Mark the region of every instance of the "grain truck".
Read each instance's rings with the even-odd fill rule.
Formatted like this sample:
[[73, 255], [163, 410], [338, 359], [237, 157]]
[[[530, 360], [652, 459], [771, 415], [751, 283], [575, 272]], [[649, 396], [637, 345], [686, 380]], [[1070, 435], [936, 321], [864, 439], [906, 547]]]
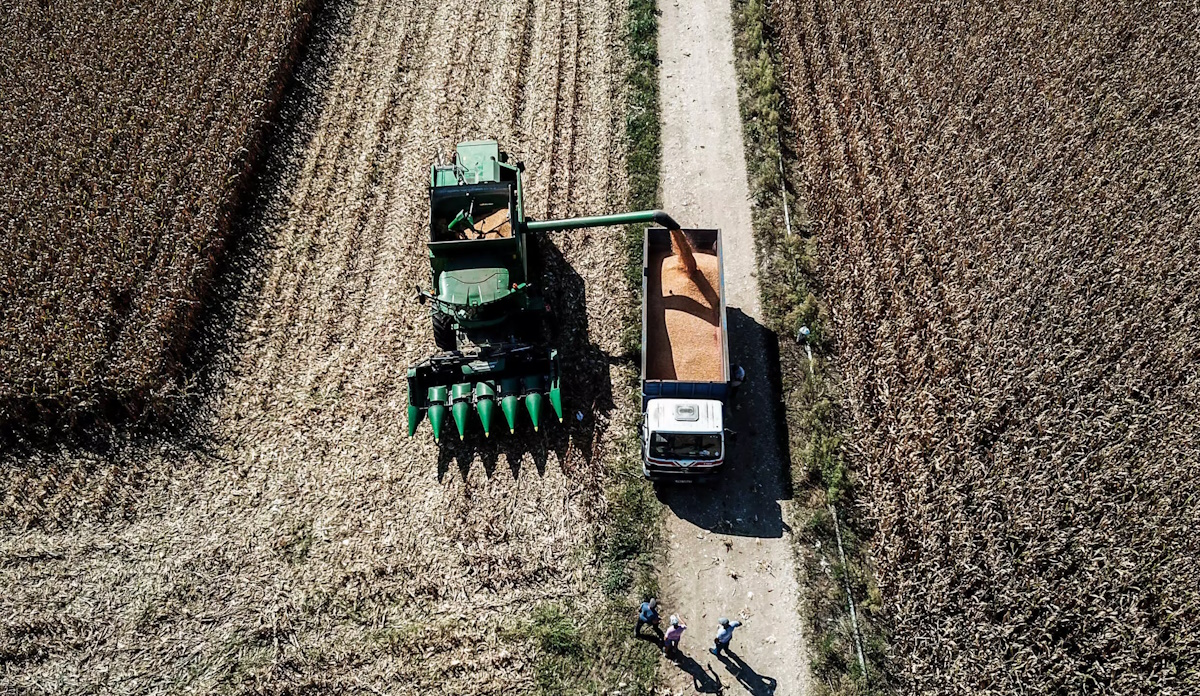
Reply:
[[726, 459], [727, 433], [725, 425], [731, 390], [721, 239], [718, 230], [674, 230], [651, 228], [646, 231], [643, 248], [642, 349], [641, 379], [643, 420], [642, 424], [643, 474], [653, 480], [702, 480], [716, 475]]

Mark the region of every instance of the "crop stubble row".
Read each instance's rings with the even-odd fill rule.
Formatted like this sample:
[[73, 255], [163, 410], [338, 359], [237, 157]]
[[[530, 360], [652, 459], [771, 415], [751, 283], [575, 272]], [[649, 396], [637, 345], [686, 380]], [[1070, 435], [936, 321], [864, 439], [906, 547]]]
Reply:
[[[412, 300], [412, 286], [430, 282], [425, 242], [428, 164], [463, 139], [495, 137], [527, 167], [527, 212], [538, 217], [609, 210], [625, 201], [622, 36], [624, 4], [545, 1], [360, 3], [331, 4], [323, 25], [331, 46], [320, 67], [300, 67], [317, 98], [283, 108], [299, 124], [291, 140], [272, 152], [271, 179], [256, 190], [256, 217], [240, 227], [246, 291], [235, 296], [231, 347], [217, 359], [221, 387], [204, 414], [208, 453], [130, 448], [101, 461], [77, 454], [31, 462], [5, 482], [0, 572], [16, 591], [1, 600], [6, 617], [36, 608], [28, 625], [15, 620], [4, 624], [5, 648], [27, 655], [5, 677], [19, 687], [62, 676], [78, 691], [130, 676], [122, 689], [177, 688], [189, 679], [241, 688], [367, 688], [404, 693], [504, 693], [530, 687], [531, 644], [504, 633], [541, 601], [599, 602], [583, 543], [597, 533], [605, 508], [600, 479], [614, 429], [631, 416], [632, 406], [597, 386], [620, 380], [606, 355], [620, 350], [622, 265], [609, 230], [565, 233], [546, 246], [550, 301], [564, 318], [563, 336], [569, 409], [587, 414], [542, 439], [527, 431], [512, 439], [452, 443], [440, 451], [429, 438], [405, 439], [404, 368], [433, 350], [427, 310]], [[91, 669], [78, 670], [85, 644]]]
[[1200, 439], [1194, 408], [1200, 400], [1198, 339], [1200, 132], [1195, 6], [1023, 3], [1002, 7], [804, 0], [774, 4], [805, 202], [819, 232], [819, 254], [844, 390], [848, 458], [861, 481], [859, 512], [875, 530], [871, 546], [891, 635], [892, 671], [908, 691], [951, 693], [1071, 692], [1188, 693], [1196, 690], [1199, 626], [1194, 612], [1200, 543], [1193, 531], [1200, 515], [1193, 489]]

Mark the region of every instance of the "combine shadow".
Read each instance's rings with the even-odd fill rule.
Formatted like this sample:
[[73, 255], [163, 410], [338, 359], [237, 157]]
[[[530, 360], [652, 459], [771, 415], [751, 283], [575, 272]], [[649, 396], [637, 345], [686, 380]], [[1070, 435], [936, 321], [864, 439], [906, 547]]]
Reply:
[[788, 528], [782, 518], [780, 501], [792, 498], [789, 449], [781, 393], [781, 382], [778, 359], [778, 341], [776, 335], [739, 309], [728, 308], [730, 364], [739, 364], [745, 369], [746, 379], [733, 403], [729, 426], [738, 434], [729, 445], [725, 470], [720, 480], [711, 485], [661, 484], [657, 487], [658, 496], [677, 516], [705, 529], [725, 534], [765, 538], [779, 538]]
[[557, 423], [549, 404], [545, 405], [540, 431], [535, 432], [522, 406], [516, 432], [510, 435], [502, 416], [496, 414], [492, 437], [485, 437], [473, 413], [464, 439], [460, 440], [451, 420], [439, 452], [438, 475], [440, 480], [455, 466], [464, 478], [477, 458], [489, 478], [494, 474], [502, 454], [514, 478], [518, 477], [526, 454], [531, 455], [539, 477], [543, 475], [552, 452], [565, 473], [571, 477], [597, 474], [591, 464], [597, 455], [598, 435], [607, 425], [614, 407], [610, 369], [613, 364], [635, 362], [634, 356], [611, 356], [590, 341], [585, 285], [549, 235], [538, 233], [533, 260], [541, 265], [541, 288], [555, 318], [550, 341], [559, 350], [562, 373], [563, 423]]

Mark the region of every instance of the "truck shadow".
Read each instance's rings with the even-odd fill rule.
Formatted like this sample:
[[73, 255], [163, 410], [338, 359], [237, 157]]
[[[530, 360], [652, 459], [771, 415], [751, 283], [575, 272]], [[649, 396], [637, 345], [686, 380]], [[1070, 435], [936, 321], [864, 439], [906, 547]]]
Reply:
[[727, 310], [731, 366], [738, 363], [745, 369], [746, 378], [728, 411], [731, 421], [726, 425], [737, 433], [736, 439], [727, 445], [726, 469], [715, 482], [698, 485], [663, 483], [656, 486], [658, 497], [677, 516], [707, 530], [723, 534], [765, 538], [780, 538], [788, 528], [782, 517], [780, 501], [792, 498], [789, 449], [781, 393], [777, 335], [740, 310], [732, 307]]
[[600, 485], [599, 473], [590, 464], [597, 455], [599, 434], [607, 427], [614, 407], [610, 367], [614, 363], [635, 360], [630, 356], [611, 356], [590, 341], [585, 284], [550, 236], [538, 232], [535, 253], [543, 279], [539, 286], [555, 318], [549, 342], [559, 350], [562, 374], [563, 422], [558, 423], [549, 405], [545, 406], [540, 431], [535, 432], [523, 407], [515, 432], [509, 435], [504, 418], [497, 418], [490, 437], [485, 437], [477, 419], [471, 422], [463, 440], [454, 431], [443, 440], [438, 459], [438, 475], [441, 480], [453, 465], [465, 479], [477, 459], [490, 479], [503, 458], [515, 479], [519, 476], [524, 462], [531, 459], [539, 476], [543, 476], [552, 455], [564, 472], [574, 478], [585, 477]]

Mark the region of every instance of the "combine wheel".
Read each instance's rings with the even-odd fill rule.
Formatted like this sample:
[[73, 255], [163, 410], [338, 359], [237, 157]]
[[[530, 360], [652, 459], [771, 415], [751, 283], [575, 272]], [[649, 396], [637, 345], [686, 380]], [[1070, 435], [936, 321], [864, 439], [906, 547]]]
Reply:
[[435, 345], [442, 351], [452, 351], [457, 349], [457, 338], [454, 326], [453, 319], [450, 315], [439, 312], [432, 313], [432, 321]]

